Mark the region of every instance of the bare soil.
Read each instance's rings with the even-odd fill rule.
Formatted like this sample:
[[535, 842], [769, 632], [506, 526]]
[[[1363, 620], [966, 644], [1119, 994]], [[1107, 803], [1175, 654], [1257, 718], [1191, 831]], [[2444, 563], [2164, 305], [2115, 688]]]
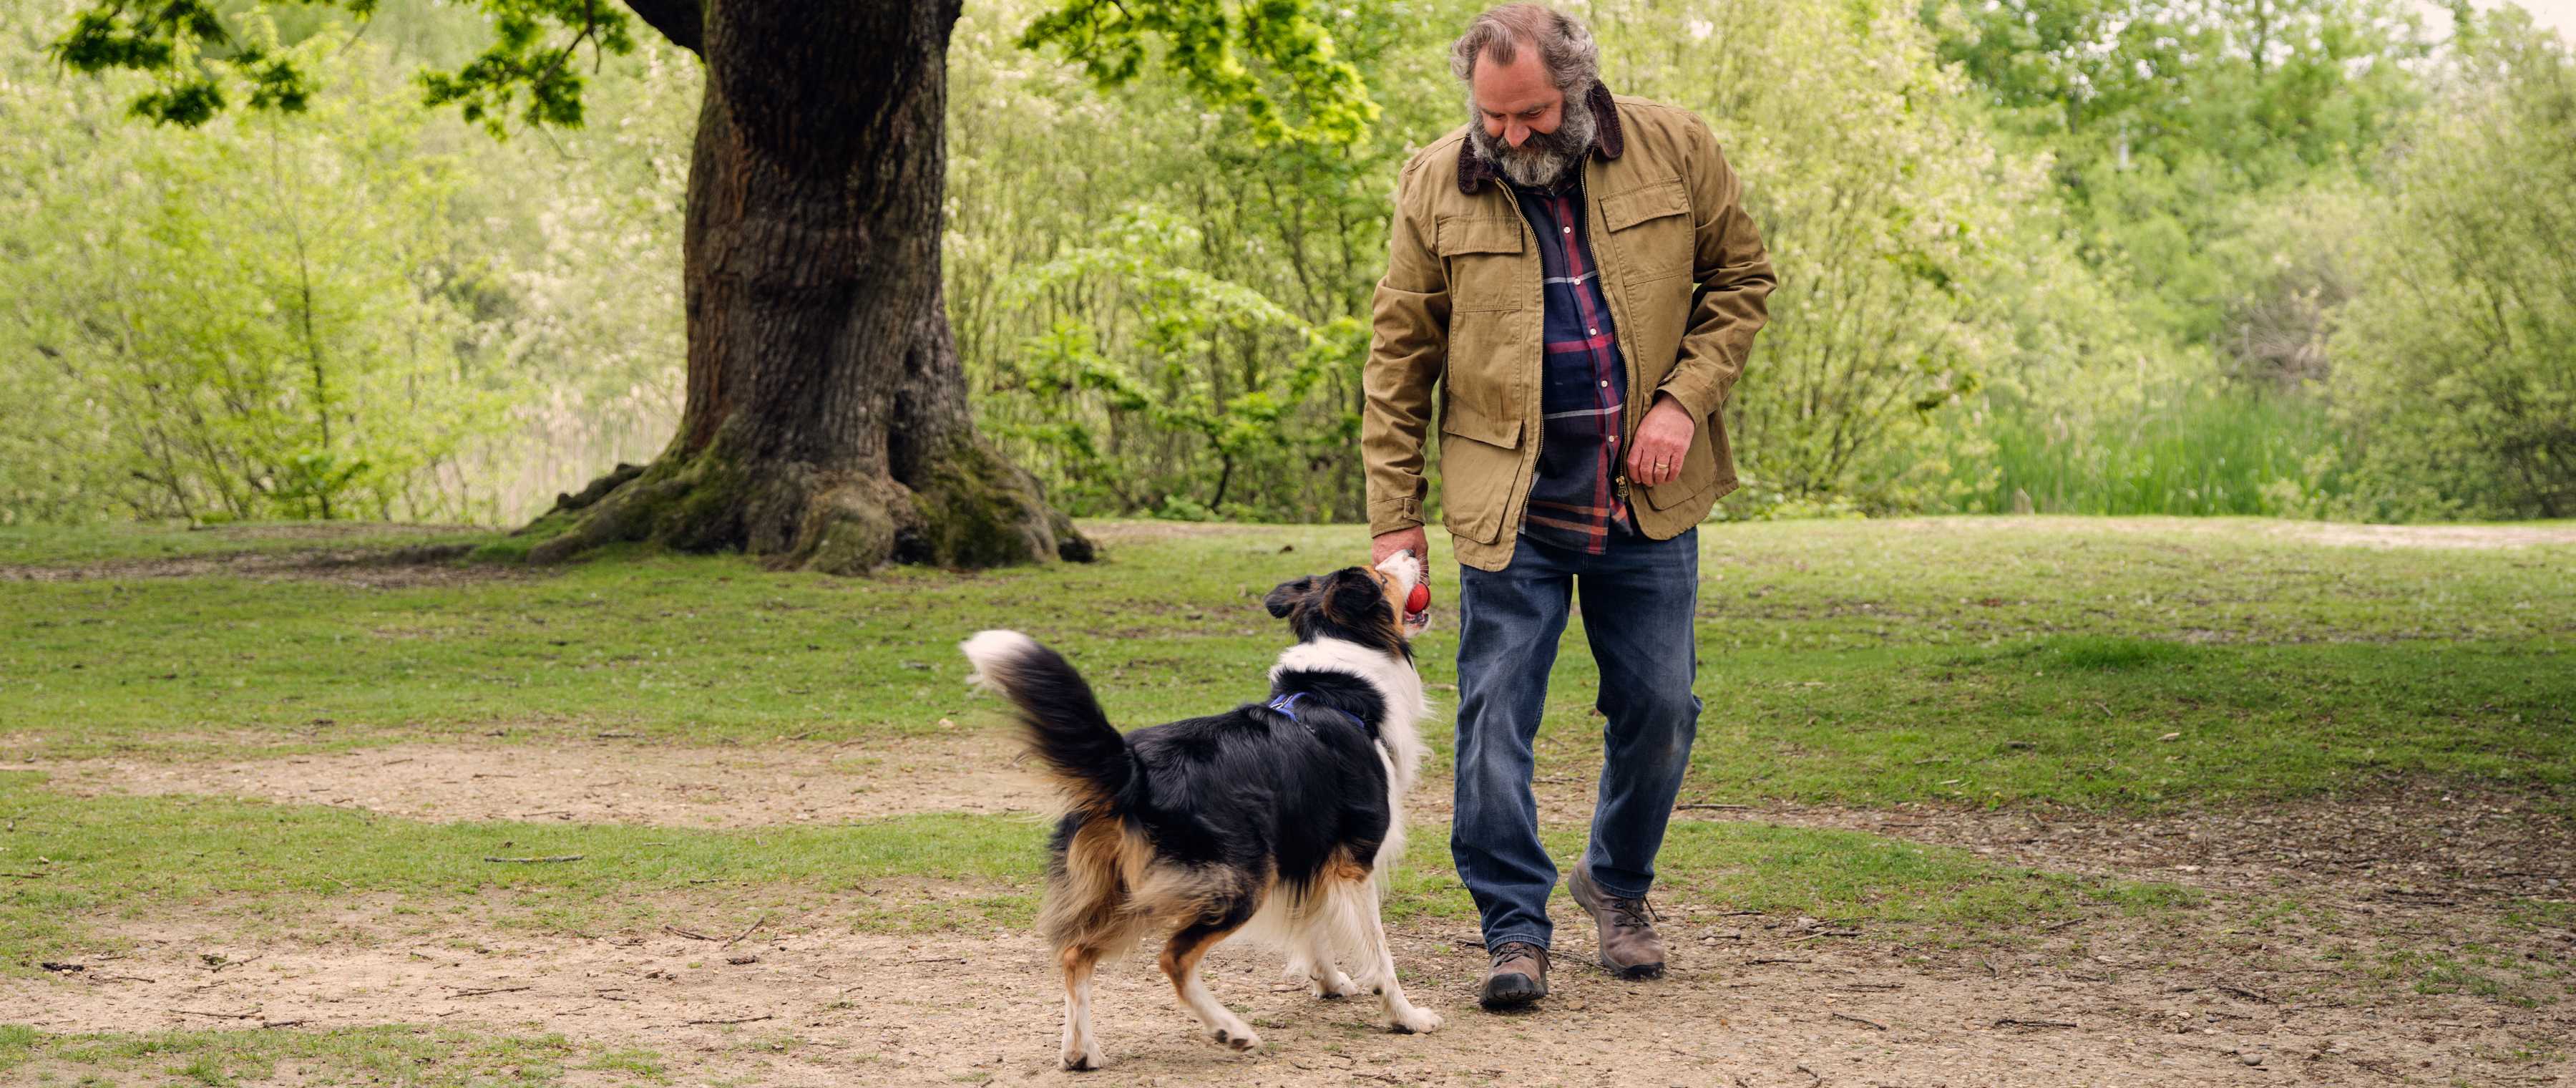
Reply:
[[[1450, 1022], [1428, 1038], [1380, 1034], [1367, 1003], [1320, 1003], [1274, 983], [1275, 957], [1254, 948], [1224, 948], [1212, 959], [1215, 992], [1265, 1033], [1261, 1051], [1243, 1056], [1197, 1039], [1145, 955], [1103, 978], [1098, 1014], [1113, 1066], [1090, 1076], [1054, 1070], [1061, 998], [1045, 953], [1026, 932], [891, 934], [826, 904], [773, 918], [732, 947], [655, 928], [608, 934], [536, 934], [494, 922], [495, 904], [425, 913], [365, 900], [289, 933], [263, 932], [205, 914], [85, 919], [93, 931], [134, 942], [135, 952], [76, 973], [0, 981], [0, 1020], [58, 1032], [279, 1025], [281, 1029], [424, 1022], [502, 1032], [559, 1031], [588, 1043], [659, 1051], [685, 1084], [732, 1078], [765, 1084], [1079, 1083], [1456, 1084], [1902, 1085], [2575, 1083], [2576, 1010], [2465, 992], [2413, 993], [2405, 973], [2374, 978], [2374, 965], [2476, 947], [2492, 962], [2565, 966], [2576, 957], [2576, 932], [2504, 921], [2501, 896], [2565, 897], [2573, 841], [2565, 811], [2510, 795], [2393, 790], [2371, 797], [2155, 817], [1935, 809], [1691, 809], [1682, 816], [1841, 826], [1968, 849], [2025, 865], [2196, 884], [2222, 893], [2288, 891], [2329, 900], [2333, 918], [2253, 914], [2242, 897], [2151, 924], [2097, 915], [1959, 950], [1906, 944], [1799, 920], [1686, 907], [1667, 916], [1675, 970], [1661, 983], [1621, 983], [1589, 965], [1590, 930], [1562, 903], [1555, 994], [1539, 1012], [1497, 1017], [1472, 1007], [1483, 961], [1470, 922], [1428, 919], [1394, 928], [1408, 985]], [[919, 811], [1017, 811], [1050, 803], [999, 736], [971, 734], [859, 743], [676, 749], [644, 744], [414, 745], [333, 755], [182, 765], [106, 760], [30, 764], [72, 792], [211, 793], [355, 806], [422, 820], [555, 819], [730, 827], [826, 822]], [[1589, 780], [1553, 774], [1538, 783], [1548, 820], [1587, 815]], [[1414, 797], [1418, 818], [1446, 819], [1447, 781], [1432, 779]], [[748, 919], [683, 917], [680, 928], [720, 936], [743, 931]], [[936, 886], [862, 894], [974, 894]]]
[[[1413, 997], [1448, 1018], [1431, 1036], [1393, 1036], [1375, 1029], [1373, 1002], [1320, 1002], [1274, 981], [1277, 959], [1254, 948], [1222, 947], [1210, 960], [1213, 992], [1264, 1033], [1262, 1048], [1243, 1055], [1199, 1038], [1144, 955], [1104, 973], [1095, 1005], [1110, 1068], [1074, 1075], [1054, 1068], [1061, 999], [1047, 955], [1026, 932], [911, 936], [862, 931], [833, 909], [770, 920], [737, 944], [652, 929], [593, 935], [533, 934], [494, 925], [489, 903], [425, 914], [370, 900], [351, 904], [299, 934], [249, 938], [203, 915], [91, 920], [102, 931], [139, 942], [124, 958], [92, 960], [81, 973], [0, 981], [0, 1020], [57, 1032], [429, 1023], [499, 1032], [561, 1032], [580, 1041], [658, 1050], [681, 1082], [803, 1085], [976, 1083], [1121, 1085], [1262, 1084], [1838, 1085], [2564, 1084], [2571, 1015], [2557, 1004], [2528, 1011], [2465, 995], [2310, 993], [2315, 977], [2267, 970], [2262, 962], [2104, 918], [2015, 947], [1911, 954], [1794, 920], [1697, 912], [1669, 919], [1674, 969], [1660, 982], [1619, 982], [1585, 962], [1593, 945], [1563, 906], [1553, 995], [1536, 1011], [1495, 1016], [1472, 1005], [1483, 960], [1466, 925], [1433, 921], [1396, 927], [1393, 944]], [[728, 915], [680, 926], [716, 936], [741, 932], [754, 920]]]
[[962, 733], [951, 736], [873, 739], [840, 743], [782, 742], [754, 747], [675, 748], [645, 743], [411, 744], [325, 755], [193, 763], [107, 758], [0, 765], [0, 770], [43, 770], [58, 788], [78, 794], [207, 794], [356, 808], [430, 822], [537, 820], [726, 828], [833, 822], [921, 812], [1001, 813], [1045, 810], [1053, 805], [1049, 789], [1014, 763], [1017, 752], [992, 734]]
[[425, 545], [400, 548], [330, 548], [258, 553], [240, 553], [102, 560], [71, 566], [35, 566], [0, 564], [0, 582], [59, 582], [227, 576], [260, 581], [318, 581], [369, 589], [393, 589], [536, 578], [551, 573], [545, 568], [513, 563], [457, 563], [471, 545]]

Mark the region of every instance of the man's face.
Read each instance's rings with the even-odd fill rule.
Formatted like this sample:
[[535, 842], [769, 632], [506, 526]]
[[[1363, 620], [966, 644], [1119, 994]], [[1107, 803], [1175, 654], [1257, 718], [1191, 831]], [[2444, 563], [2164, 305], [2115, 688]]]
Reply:
[[1578, 102], [1569, 112], [1566, 92], [1555, 85], [1541, 62], [1537, 48], [1524, 45], [1511, 64], [1496, 62], [1490, 53], [1480, 57], [1471, 74], [1468, 100], [1472, 118], [1468, 136], [1476, 153], [1516, 184], [1539, 188], [1554, 184], [1587, 154], [1598, 128], [1589, 112]]
[[1549, 79], [1535, 48], [1519, 48], [1516, 59], [1510, 64], [1496, 63], [1490, 53], [1478, 59], [1470, 79], [1471, 100], [1486, 135], [1509, 149], [1522, 149], [1534, 135], [1554, 134], [1563, 117], [1564, 95]]

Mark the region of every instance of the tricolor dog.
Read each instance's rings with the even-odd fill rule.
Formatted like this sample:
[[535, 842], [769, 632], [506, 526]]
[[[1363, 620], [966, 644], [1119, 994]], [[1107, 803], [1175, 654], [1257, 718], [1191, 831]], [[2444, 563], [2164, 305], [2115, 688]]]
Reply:
[[1070, 802], [1052, 837], [1049, 887], [1039, 924], [1062, 968], [1067, 1007], [1060, 1059], [1067, 1070], [1096, 1069], [1103, 1061], [1090, 1016], [1091, 983], [1097, 966], [1152, 934], [1169, 936], [1159, 962], [1182, 1004], [1217, 1042], [1247, 1050], [1260, 1042], [1250, 1026], [1213, 999], [1197, 975], [1203, 955], [1223, 940], [1250, 935], [1285, 948], [1289, 977], [1328, 999], [1367, 990], [1379, 996], [1387, 1027], [1398, 1032], [1430, 1032], [1441, 1019], [1405, 999], [1380, 923], [1377, 875], [1403, 851], [1402, 799], [1417, 776], [1423, 750], [1416, 726], [1429, 709], [1411, 655], [1405, 603], [1422, 576], [1420, 560], [1403, 553], [1372, 569], [1358, 566], [1279, 584], [1265, 599], [1271, 616], [1286, 619], [1296, 639], [1271, 668], [1269, 700], [1121, 734], [1106, 718], [1085, 681], [1059, 654], [1014, 631], [983, 631], [961, 645], [979, 680], [1016, 703], [1033, 756]]

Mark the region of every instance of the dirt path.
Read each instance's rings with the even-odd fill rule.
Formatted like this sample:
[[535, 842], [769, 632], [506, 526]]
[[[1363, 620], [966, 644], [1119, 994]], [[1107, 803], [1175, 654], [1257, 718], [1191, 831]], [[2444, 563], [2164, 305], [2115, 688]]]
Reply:
[[[1228, 947], [1211, 957], [1211, 989], [1265, 1034], [1261, 1050], [1242, 1056], [1196, 1038], [1146, 957], [1134, 957], [1103, 976], [1097, 1018], [1112, 1063], [1106, 1072], [1071, 1076], [1053, 1068], [1061, 1002], [1046, 955], [1028, 935], [909, 937], [860, 932], [829, 912], [775, 920], [737, 945], [658, 932], [539, 937], [493, 926], [483, 909], [423, 916], [374, 901], [316, 920], [319, 939], [246, 944], [203, 918], [98, 920], [102, 930], [142, 942], [134, 953], [75, 974], [0, 982], [0, 1020], [63, 1033], [273, 1025], [312, 1029], [382, 1023], [428, 1023], [501, 1032], [559, 1031], [584, 1042], [658, 1050], [687, 1084], [734, 1077], [772, 1085], [976, 1082], [1049, 1085], [1348, 1084], [1913, 1085], [2546, 1083], [2556, 1068], [2499, 1057], [2570, 1038], [2566, 1012], [2508, 1010], [2477, 998], [2407, 996], [2363, 1003], [2291, 997], [2293, 981], [2225, 963], [2185, 964], [2144, 934], [2095, 933], [2076, 956], [2072, 937], [1926, 962], [1862, 942], [1818, 939], [1793, 921], [1705, 914], [1674, 920], [1675, 971], [1661, 983], [1621, 983], [1586, 965], [1588, 934], [1562, 934], [1555, 994], [1538, 1013], [1495, 1017], [1471, 1006], [1480, 954], [1457, 946], [1464, 929], [1435, 923], [1397, 930], [1398, 961], [1416, 998], [1449, 1020], [1424, 1038], [1379, 1033], [1367, 1003], [1322, 1003], [1274, 983], [1275, 957]], [[700, 932], [733, 934], [747, 923], [727, 916], [698, 923]]]
[[[774, 919], [734, 947], [661, 931], [549, 936], [495, 923], [493, 904], [423, 915], [386, 900], [358, 902], [291, 934], [250, 939], [210, 915], [84, 919], [93, 932], [134, 941], [137, 952], [78, 972], [0, 982], [0, 1020], [58, 1032], [284, 1024], [296, 1028], [424, 1022], [503, 1032], [560, 1031], [585, 1042], [657, 1050], [688, 1083], [732, 1077], [768, 1084], [1335, 1084], [1903, 1085], [2555, 1083], [2576, 1033], [2562, 1002], [2527, 1010], [2468, 993], [2422, 994], [2319, 963], [2412, 945], [2564, 963], [2576, 956], [2576, 934], [2502, 926], [2492, 908], [2502, 894], [2565, 894], [2568, 822], [2509, 797], [2393, 793], [2378, 798], [2138, 820], [1924, 809], [1690, 810], [1686, 818], [1745, 818], [1851, 828], [1957, 846], [2027, 865], [2175, 881], [2233, 893], [2285, 888], [2343, 901], [2333, 924], [2275, 919], [2249, 935], [2242, 910], [2211, 909], [2150, 926], [2102, 916], [1963, 953], [1831, 935], [1811, 922], [1688, 908], [1673, 913], [1674, 975], [1663, 984], [1622, 984], [1584, 965], [1590, 942], [1562, 904], [1558, 992], [1541, 1014], [1496, 1018], [1471, 1007], [1481, 961], [1469, 923], [1415, 922], [1394, 933], [1407, 983], [1451, 1022], [1427, 1039], [1378, 1034], [1364, 1005], [1322, 1004], [1271, 983], [1275, 959], [1254, 949], [1220, 950], [1213, 990], [1265, 1033], [1262, 1051], [1240, 1056], [1195, 1039], [1145, 956], [1118, 967], [1102, 984], [1100, 1023], [1114, 1065], [1088, 1078], [1053, 1070], [1060, 1001], [1045, 954], [1026, 933], [888, 935], [826, 907]], [[676, 749], [623, 742], [564, 745], [415, 745], [326, 756], [195, 764], [84, 760], [32, 765], [72, 792], [213, 793], [357, 806], [420, 820], [557, 819], [734, 827], [837, 821], [916, 811], [1011, 811], [1047, 803], [997, 735], [968, 733], [855, 744]], [[1589, 781], [1553, 775], [1539, 783], [1547, 819], [1582, 819]], [[1417, 819], [1446, 819], [1446, 780], [1428, 781], [1416, 798]], [[701, 933], [735, 934], [745, 918], [681, 919]]]
[[357, 808], [428, 822], [532, 820], [730, 828], [841, 821], [923, 812], [999, 813], [1043, 810], [1052, 804], [1047, 787], [1013, 763], [1017, 751], [991, 734], [963, 733], [925, 738], [884, 738], [840, 743], [782, 742], [754, 747], [675, 747], [641, 743], [413, 744], [324, 755], [198, 763], [111, 759], [4, 764], [0, 769], [47, 772], [55, 788], [78, 794], [206, 794]]

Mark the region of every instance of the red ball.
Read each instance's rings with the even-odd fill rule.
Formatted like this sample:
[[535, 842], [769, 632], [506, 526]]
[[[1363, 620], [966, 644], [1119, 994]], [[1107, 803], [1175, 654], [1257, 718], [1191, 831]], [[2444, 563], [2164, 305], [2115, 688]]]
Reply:
[[1413, 613], [1419, 613], [1425, 611], [1430, 603], [1430, 593], [1426, 584], [1417, 583], [1411, 590], [1406, 601], [1406, 611]]

